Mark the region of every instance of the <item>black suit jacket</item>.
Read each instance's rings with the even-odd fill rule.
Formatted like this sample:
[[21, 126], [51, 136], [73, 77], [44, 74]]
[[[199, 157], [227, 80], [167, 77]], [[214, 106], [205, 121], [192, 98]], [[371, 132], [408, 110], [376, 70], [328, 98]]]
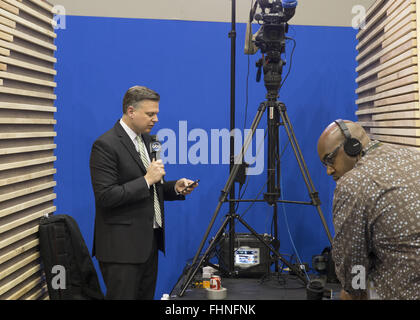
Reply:
[[[95, 141], [92, 147], [90, 162], [91, 179], [95, 198], [96, 214], [95, 218], [94, 241], [92, 255], [102, 262], [135, 263], [142, 263], [146, 261], [151, 251], [154, 234], [153, 224], [154, 220], [153, 187], [148, 188], [144, 177], [146, 170], [133, 143], [118, 121], [113, 128], [106, 132]], [[184, 196], [176, 195], [174, 188], [176, 180], [156, 184], [161, 209], [163, 224], [160, 234], [159, 249], [164, 252], [164, 200], [184, 200]], [[148, 147], [151, 139], [149, 134], [142, 134], [145, 143]]]

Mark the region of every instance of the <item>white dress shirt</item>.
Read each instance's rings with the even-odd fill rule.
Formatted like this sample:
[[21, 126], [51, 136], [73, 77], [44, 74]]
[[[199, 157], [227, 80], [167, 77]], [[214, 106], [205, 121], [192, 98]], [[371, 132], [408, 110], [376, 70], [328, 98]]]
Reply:
[[[120, 119], [120, 123], [121, 125], [128, 135], [133, 143], [135, 147], [137, 152], [140, 153], [139, 147], [143, 147], [146, 153], [147, 155], [148, 153], [146, 147], [144, 143], [143, 144], [139, 146], [136, 140], [137, 136], [137, 134], [130, 128], [125, 123], [122, 119]], [[156, 218], [154, 218], [154, 228], [159, 228], [159, 226], [156, 221]], [[145, 180], [147, 185], [150, 190], [150, 186], [148, 183], [146, 179]], [[140, 138], [142, 139], [141, 135]]]
[[[120, 123], [123, 128], [130, 138], [134, 145], [137, 152], [140, 153], [139, 147], [143, 147], [145, 151], [145, 154], [148, 154], [146, 147], [144, 143], [140, 146], [138, 144], [136, 140], [137, 136], [137, 134], [130, 128], [125, 123], [122, 119], [120, 119]], [[146, 179], [146, 183], [150, 189], [150, 186]], [[141, 135], [140, 138], [142, 139]]]

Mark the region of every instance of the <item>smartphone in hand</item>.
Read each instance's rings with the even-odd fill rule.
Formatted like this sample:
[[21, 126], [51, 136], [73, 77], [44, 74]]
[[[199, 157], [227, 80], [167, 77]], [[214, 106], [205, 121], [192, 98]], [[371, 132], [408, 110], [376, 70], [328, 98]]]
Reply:
[[186, 191], [187, 189], [196, 185], [197, 185], [200, 180], [201, 179], [197, 179], [197, 180], [185, 187], [181, 192], [182, 193]]

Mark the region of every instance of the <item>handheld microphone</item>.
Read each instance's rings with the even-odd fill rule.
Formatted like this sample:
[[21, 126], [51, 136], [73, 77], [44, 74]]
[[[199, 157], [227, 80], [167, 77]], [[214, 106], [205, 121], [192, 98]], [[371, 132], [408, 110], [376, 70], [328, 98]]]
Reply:
[[[151, 141], [149, 146], [149, 150], [152, 160], [159, 160], [160, 158], [161, 144], [156, 135], [151, 135]], [[163, 184], [163, 177], [161, 180], [161, 184]]]

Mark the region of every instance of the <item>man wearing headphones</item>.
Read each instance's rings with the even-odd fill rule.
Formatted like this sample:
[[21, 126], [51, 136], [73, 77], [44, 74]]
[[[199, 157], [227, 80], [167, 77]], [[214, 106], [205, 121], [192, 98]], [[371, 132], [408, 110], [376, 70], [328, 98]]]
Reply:
[[317, 149], [319, 156], [329, 175], [336, 181], [333, 203], [333, 218], [335, 233], [332, 249], [332, 253], [337, 275], [342, 285], [341, 299], [360, 299], [373, 298], [368, 294], [369, 284], [373, 286], [380, 299], [420, 299], [420, 152], [413, 148], [391, 145], [371, 140], [363, 128], [356, 123], [339, 119], [330, 124], [320, 136]]

